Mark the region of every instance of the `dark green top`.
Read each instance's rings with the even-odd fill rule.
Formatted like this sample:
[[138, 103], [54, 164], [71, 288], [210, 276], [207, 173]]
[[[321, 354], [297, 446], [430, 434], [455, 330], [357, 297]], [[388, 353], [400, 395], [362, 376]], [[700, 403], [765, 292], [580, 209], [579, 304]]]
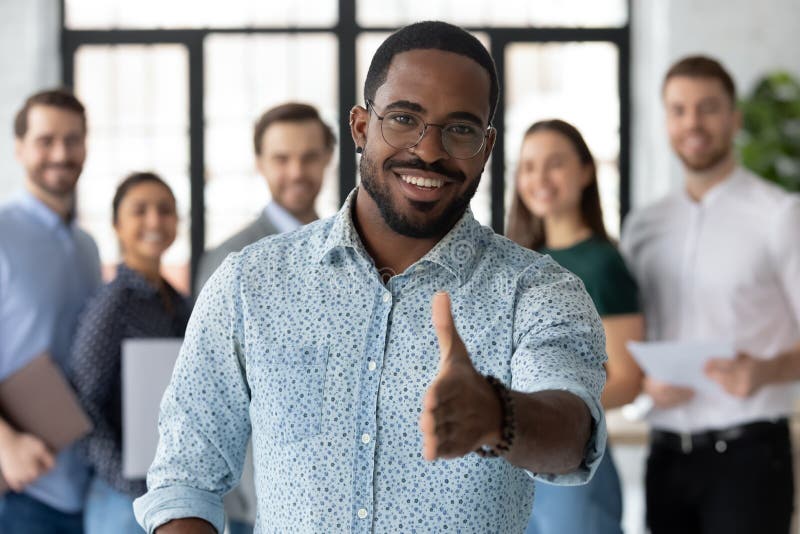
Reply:
[[609, 242], [593, 236], [570, 247], [562, 249], [541, 248], [540, 252], [549, 255], [562, 266], [577, 275], [583, 282], [589, 295], [592, 299], [600, 316], [628, 314], [639, 313], [638, 289], [618, 250]]

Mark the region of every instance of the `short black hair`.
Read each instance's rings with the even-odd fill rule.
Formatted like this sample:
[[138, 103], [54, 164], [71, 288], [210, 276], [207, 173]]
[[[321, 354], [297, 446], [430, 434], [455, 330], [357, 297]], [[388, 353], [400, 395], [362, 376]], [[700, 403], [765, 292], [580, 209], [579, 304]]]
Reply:
[[490, 54], [477, 38], [461, 28], [441, 21], [423, 21], [406, 26], [391, 34], [380, 46], [373, 57], [364, 84], [364, 96], [366, 100], [373, 101], [377, 90], [386, 80], [389, 67], [394, 57], [399, 53], [420, 49], [433, 49], [455, 53], [472, 59], [487, 71], [490, 77], [489, 114], [489, 122], [491, 123], [498, 103], [499, 91], [499, 83], [495, 64]]

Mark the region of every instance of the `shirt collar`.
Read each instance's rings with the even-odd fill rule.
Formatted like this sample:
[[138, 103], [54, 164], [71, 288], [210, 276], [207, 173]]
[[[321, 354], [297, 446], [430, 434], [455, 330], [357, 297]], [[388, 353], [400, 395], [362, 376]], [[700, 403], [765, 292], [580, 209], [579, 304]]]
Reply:
[[700, 207], [707, 207], [712, 205], [725, 195], [727, 191], [731, 190], [742, 177], [742, 167], [737, 165], [731, 172], [731, 173], [705, 193], [699, 201], [694, 201], [684, 187], [683, 193], [684, 199], [691, 204]]
[[352, 210], [358, 188], [355, 188], [349, 193], [342, 206], [333, 218], [333, 223], [327, 237], [320, 246], [318, 255], [320, 261], [324, 260], [333, 250], [343, 248], [351, 248], [367, 259], [370, 258], [366, 251], [356, 230], [352, 217]]
[[71, 229], [75, 222], [74, 217], [70, 218], [69, 222], [65, 224], [61, 216], [30, 192], [26, 190], [20, 194], [19, 203], [22, 208], [40, 222], [44, 224], [47, 229], [52, 230], [56, 230], [63, 228]]
[[264, 210], [264, 215], [275, 227], [280, 233], [292, 231], [302, 226], [302, 223], [293, 216], [290, 212], [273, 200], [267, 204]]
[[[462, 216], [448, 233], [425, 255], [415, 265], [426, 262], [434, 263], [442, 267], [458, 279], [460, 284], [466, 281], [471, 275], [477, 260], [483, 250], [488, 234], [493, 233], [475, 220], [470, 208], [467, 208]], [[351, 248], [371, 262], [372, 261], [363, 244], [353, 222], [352, 211], [357, 191], [357, 187], [348, 196], [340, 210], [334, 217], [333, 224], [327, 238], [319, 249], [319, 261], [325, 259], [335, 248]]]

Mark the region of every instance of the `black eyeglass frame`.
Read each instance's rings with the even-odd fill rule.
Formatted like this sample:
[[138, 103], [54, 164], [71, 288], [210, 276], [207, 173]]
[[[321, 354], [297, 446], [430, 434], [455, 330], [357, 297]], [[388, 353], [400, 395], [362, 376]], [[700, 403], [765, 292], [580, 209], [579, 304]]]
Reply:
[[428, 130], [428, 126], [437, 126], [440, 130], [440, 138], [442, 146], [451, 158], [461, 160], [468, 160], [473, 158], [480, 153], [482, 149], [486, 146], [486, 140], [495, 128], [490, 124], [487, 126], [480, 145], [471, 156], [464, 157], [457, 157], [453, 155], [447, 147], [444, 138], [445, 127], [455, 124], [470, 124], [463, 121], [455, 121], [451, 123], [439, 124], [426, 122], [418, 113], [402, 111], [402, 112], [418, 118], [423, 126], [419, 137], [413, 144], [406, 146], [397, 146], [389, 141], [386, 137], [383, 130], [383, 121], [388, 113], [382, 116], [376, 111], [374, 101], [366, 99], [366, 111], [374, 113], [378, 120], [381, 121], [381, 135], [385, 142], [394, 148], [402, 150], [413, 148], [419, 144], [424, 138]]

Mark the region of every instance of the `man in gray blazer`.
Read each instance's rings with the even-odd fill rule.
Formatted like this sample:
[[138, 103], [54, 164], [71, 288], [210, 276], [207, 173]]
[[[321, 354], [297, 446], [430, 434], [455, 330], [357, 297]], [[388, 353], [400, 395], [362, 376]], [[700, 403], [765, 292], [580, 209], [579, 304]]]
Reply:
[[[258, 218], [215, 248], [205, 252], [199, 264], [195, 285], [195, 296], [229, 253], [238, 252], [246, 246], [272, 234], [291, 231], [318, 218], [314, 206], [327, 167], [331, 161], [335, 140], [332, 130], [323, 122], [315, 108], [307, 104], [287, 103], [267, 110], [255, 123], [253, 139], [257, 169], [267, 182], [272, 198]], [[224, 503], [231, 534], [250, 534], [253, 530], [256, 505], [252, 457], [249, 449], [240, 486], [226, 496]]]
[[314, 206], [327, 167], [330, 163], [336, 138], [329, 126], [322, 121], [317, 110], [310, 105], [297, 103], [286, 103], [267, 110], [255, 123], [253, 139], [257, 169], [267, 182], [272, 199], [257, 219], [215, 248], [205, 252], [199, 264], [195, 285], [195, 296], [216, 269], [230, 253], [239, 251], [246, 246], [269, 235], [293, 230], [318, 218]]

